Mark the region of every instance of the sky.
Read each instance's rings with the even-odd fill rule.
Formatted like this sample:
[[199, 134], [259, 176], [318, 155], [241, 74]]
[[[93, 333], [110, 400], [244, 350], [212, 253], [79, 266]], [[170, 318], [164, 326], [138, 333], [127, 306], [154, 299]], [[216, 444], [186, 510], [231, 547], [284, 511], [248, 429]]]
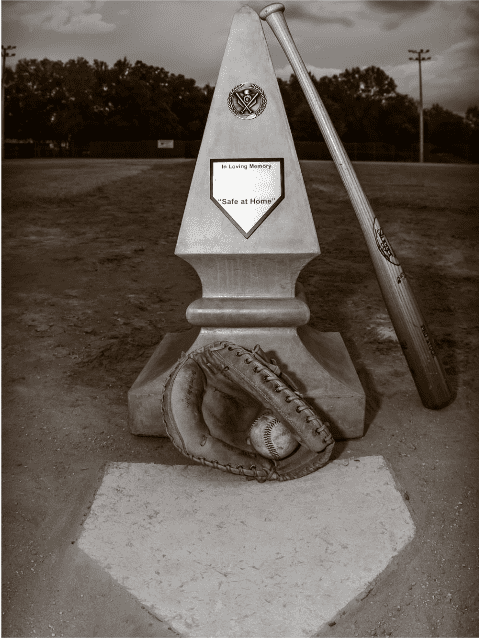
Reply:
[[[396, 81], [398, 91], [419, 99], [418, 62], [409, 60], [408, 50], [428, 49], [431, 60], [423, 63], [423, 96], [426, 109], [435, 103], [462, 115], [469, 106], [479, 105], [479, 2], [454, 0], [358, 0], [347, 2], [341, 0], [309, 1], [284, 1], [286, 19], [303, 60], [316, 77], [338, 73], [353, 67], [379, 66]], [[10, 66], [21, 58], [63, 60], [80, 57], [105, 61], [110, 65], [125, 56], [133, 63], [138, 60], [196, 80], [198, 85], [215, 85], [234, 13], [246, 3], [258, 12], [273, 1], [199, 0], [165, 0], [49, 1], [45, 0], [17, 1], [2, 1], [2, 45], [16, 45], [15, 56], [6, 61]], [[288, 79], [291, 71], [284, 54], [267, 24], [262, 22], [277, 77]]]

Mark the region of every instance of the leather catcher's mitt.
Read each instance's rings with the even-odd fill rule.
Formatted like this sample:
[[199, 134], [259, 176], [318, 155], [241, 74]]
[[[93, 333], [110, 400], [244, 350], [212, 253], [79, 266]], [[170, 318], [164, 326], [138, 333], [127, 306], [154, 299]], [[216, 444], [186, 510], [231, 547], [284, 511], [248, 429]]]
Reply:
[[[205, 465], [262, 482], [268, 480], [289, 480], [301, 477], [313, 472], [325, 465], [331, 456], [334, 441], [326, 425], [303, 399], [289, 378], [284, 375], [273, 359], [269, 363], [258, 345], [252, 350], [225, 341], [213, 343], [182, 356], [168, 378], [162, 400], [162, 409], [167, 432], [176, 448], [190, 458]], [[300, 445], [290, 456], [280, 460], [270, 460], [260, 455], [249, 443], [248, 432], [253, 422], [267, 408], [289, 429]]]

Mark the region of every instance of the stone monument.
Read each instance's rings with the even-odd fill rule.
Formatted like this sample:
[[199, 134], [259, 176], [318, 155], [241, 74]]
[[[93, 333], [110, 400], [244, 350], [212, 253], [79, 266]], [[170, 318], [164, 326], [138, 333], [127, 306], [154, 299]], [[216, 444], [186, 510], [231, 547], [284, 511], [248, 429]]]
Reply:
[[318, 413], [328, 421], [335, 440], [362, 437], [364, 427], [365, 395], [341, 336], [336, 332], [320, 332], [307, 326], [310, 314], [304, 292], [296, 282], [301, 269], [321, 252], [293, 140], [259, 16], [249, 6], [244, 6], [234, 16], [194, 173], [174, 254], [192, 264], [201, 279], [203, 296], [189, 305], [185, 315], [193, 328], [187, 332], [166, 334], [128, 393], [130, 426], [132, 434], [148, 436], [166, 436], [161, 414], [161, 399], [165, 380], [181, 354], [217, 340], [228, 340], [248, 348], [259, 344], [270, 358], [275, 358]]

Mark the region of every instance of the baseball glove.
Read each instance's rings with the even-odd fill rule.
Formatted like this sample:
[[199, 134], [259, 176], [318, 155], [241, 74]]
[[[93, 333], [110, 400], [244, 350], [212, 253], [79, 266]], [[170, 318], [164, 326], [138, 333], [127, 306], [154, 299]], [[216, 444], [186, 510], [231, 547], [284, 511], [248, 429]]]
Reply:
[[[273, 358], [270, 363], [258, 345], [252, 351], [226, 341], [212, 343], [182, 356], [168, 377], [162, 399], [162, 411], [168, 435], [177, 449], [190, 458], [204, 465], [263, 482], [267, 480], [289, 480], [301, 477], [313, 472], [325, 465], [331, 456], [334, 442], [327, 426], [304, 400], [291, 381], [278, 367]], [[248, 436], [251, 425], [265, 409], [270, 411], [288, 428], [299, 444], [298, 448], [285, 459], [271, 460], [260, 455], [251, 445]]]

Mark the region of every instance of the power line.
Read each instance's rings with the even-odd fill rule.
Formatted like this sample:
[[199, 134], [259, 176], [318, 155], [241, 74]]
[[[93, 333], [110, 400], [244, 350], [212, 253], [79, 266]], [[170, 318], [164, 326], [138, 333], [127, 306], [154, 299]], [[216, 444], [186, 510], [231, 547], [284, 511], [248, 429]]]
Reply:
[[409, 53], [417, 54], [417, 58], [410, 57], [409, 60], [418, 61], [419, 65], [419, 86], [420, 102], [419, 106], [420, 122], [420, 133], [419, 156], [419, 162], [422, 163], [424, 162], [424, 133], [423, 110], [422, 76], [421, 62], [431, 60], [431, 57], [424, 57], [425, 54], [429, 53], [429, 50], [424, 50], [422, 49], [418, 51], [414, 50], [408, 50]]

